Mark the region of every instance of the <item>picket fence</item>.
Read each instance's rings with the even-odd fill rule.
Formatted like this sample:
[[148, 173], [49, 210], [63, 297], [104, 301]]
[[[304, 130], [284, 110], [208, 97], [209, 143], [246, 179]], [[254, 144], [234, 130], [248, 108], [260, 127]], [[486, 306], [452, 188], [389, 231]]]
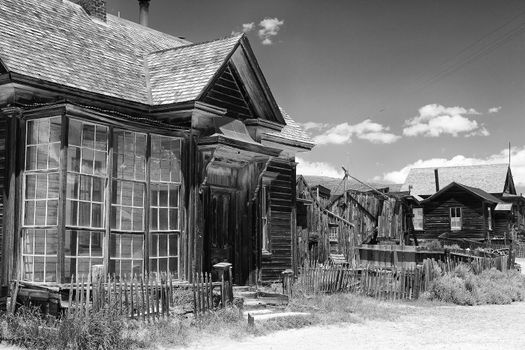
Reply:
[[[299, 289], [307, 293], [328, 293], [345, 292], [369, 296], [382, 300], [417, 299], [421, 294], [429, 289], [432, 281], [443, 274], [452, 271], [460, 264], [466, 264], [476, 274], [480, 274], [483, 270], [495, 268], [505, 272], [507, 268], [507, 255], [493, 258], [473, 257], [467, 262], [460, 257], [447, 259], [445, 262], [432, 259], [425, 259], [422, 265], [412, 268], [398, 268], [394, 267], [388, 268], [367, 266], [363, 267], [327, 266], [306, 266], [301, 269], [296, 283]], [[291, 282], [283, 280], [283, 291], [291, 295], [292, 290], [289, 286]]]
[[193, 311], [196, 316], [200, 316], [211, 310], [223, 307], [232, 299], [231, 284], [227, 281], [212, 282], [212, 278], [210, 273], [193, 274], [192, 284], [183, 284], [177, 283], [175, 277], [169, 274], [158, 274], [129, 276], [122, 278], [116, 278], [110, 275], [90, 275], [73, 276], [69, 286], [68, 314], [76, 315], [107, 310], [129, 318], [146, 322], [150, 322], [162, 319], [167, 319], [173, 316], [173, 307], [185, 304], [193, 307]]

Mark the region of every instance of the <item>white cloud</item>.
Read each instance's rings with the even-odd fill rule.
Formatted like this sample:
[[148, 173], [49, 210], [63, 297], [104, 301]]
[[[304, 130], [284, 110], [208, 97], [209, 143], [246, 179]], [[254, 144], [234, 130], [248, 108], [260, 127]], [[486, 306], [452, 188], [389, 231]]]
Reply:
[[251, 31], [255, 28], [255, 23], [253, 22], [249, 23], [246, 23], [242, 24], [242, 28], [241, 31], [234, 30], [231, 34], [234, 35], [238, 35], [242, 33], [247, 33]]
[[[393, 183], [403, 183], [411, 168], [430, 167], [457, 166], [504, 163], [508, 163], [509, 153], [508, 149], [504, 149], [498, 153], [482, 158], [466, 157], [462, 155], [457, 155], [450, 159], [442, 158], [436, 158], [424, 160], [419, 160], [396, 171], [388, 172], [380, 176], [374, 178], [375, 181], [387, 181]], [[513, 147], [511, 150], [511, 166], [514, 178], [515, 184], [521, 186], [525, 186], [525, 146], [520, 147]]]
[[447, 107], [436, 104], [428, 104], [419, 109], [419, 115], [411, 119], [405, 120], [405, 127], [402, 132], [406, 136], [416, 136], [437, 137], [443, 134], [448, 134], [456, 137], [460, 135], [468, 136], [487, 136], [490, 134], [483, 124], [478, 123], [476, 120], [470, 119], [466, 116], [477, 115], [481, 114], [472, 108], [468, 109], [459, 106], [451, 107]]
[[297, 156], [296, 161], [298, 163], [297, 168], [297, 174], [305, 175], [328, 176], [326, 177], [342, 178], [344, 174], [343, 173], [342, 169], [338, 169], [330, 164], [323, 162], [310, 162], [298, 157]]
[[390, 128], [381, 124], [373, 122], [371, 119], [367, 119], [357, 124], [353, 125], [346, 122], [331, 127], [327, 124], [317, 123], [305, 123], [305, 130], [320, 129], [321, 133], [316, 135], [312, 135], [314, 142], [320, 145], [327, 144], [347, 144], [352, 142], [352, 138], [356, 137], [359, 139], [366, 140], [378, 144], [385, 143], [387, 144], [395, 142], [401, 137], [389, 132]]
[[273, 45], [273, 39], [278, 33], [280, 29], [284, 24], [284, 20], [280, 20], [277, 18], [264, 18], [259, 24], [260, 28], [258, 32], [259, 37], [262, 41], [262, 45]]
[[502, 108], [502, 106], [497, 106], [499, 107], [495, 107], [489, 108], [488, 113], [491, 114], [498, 113]]
[[304, 130], [306, 131], [316, 129], [321, 129], [325, 128], [329, 126], [330, 125], [326, 123], [310, 122], [306, 122], [304, 123], [299, 123]]

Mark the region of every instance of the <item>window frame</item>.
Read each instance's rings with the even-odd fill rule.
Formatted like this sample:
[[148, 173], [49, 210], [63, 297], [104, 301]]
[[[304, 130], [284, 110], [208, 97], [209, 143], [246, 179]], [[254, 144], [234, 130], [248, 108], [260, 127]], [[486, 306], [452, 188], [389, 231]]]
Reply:
[[[462, 225], [463, 211], [462, 207], [451, 207], [449, 211], [450, 225], [450, 226], [451, 231], [461, 231], [462, 229]], [[458, 214], [459, 211], [459, 216]]]
[[[423, 231], [424, 229], [424, 212], [422, 207], [415, 207], [413, 208], [412, 209], [412, 215], [413, 213], [412, 219], [413, 229], [416, 231]], [[416, 215], [416, 213], [420, 213], [420, 215]]]
[[487, 208], [487, 214], [488, 230], [491, 231], [493, 230], [493, 216], [492, 209], [489, 205]]
[[[177, 152], [175, 157], [169, 161], [177, 161], [178, 180], [177, 185], [177, 225], [170, 228], [177, 230], [168, 230], [176, 242], [176, 270], [171, 272], [182, 278], [180, 253], [181, 241], [184, 219], [181, 215], [183, 211], [184, 181], [182, 166], [184, 162], [184, 146], [185, 134], [172, 130], [154, 130], [150, 128], [145, 130], [136, 124], [127, 126], [109, 121], [88, 118], [74, 113], [69, 113], [63, 108], [55, 108], [43, 111], [30, 111], [24, 114], [21, 125], [21, 138], [18, 144], [23, 147], [21, 160], [22, 172], [21, 181], [17, 185], [18, 190], [21, 195], [21, 209], [16, 216], [20, 226], [19, 230], [21, 237], [26, 232], [36, 232], [40, 230], [57, 230], [58, 244], [52, 248], [58, 253], [49, 257], [56, 260], [56, 273], [53, 281], [46, 279], [45, 265], [37, 267], [44, 270], [45, 283], [67, 283], [70, 277], [78, 271], [78, 264], [75, 265], [75, 272], [66, 268], [66, 259], [74, 258], [70, 253], [66, 254], [65, 241], [66, 231], [91, 232], [101, 233], [102, 261], [108, 272], [110, 267], [110, 239], [112, 234], [127, 234], [140, 236], [143, 243], [142, 247], [141, 274], [150, 271], [149, 246], [150, 236], [154, 233], [149, 230], [149, 200], [151, 182], [147, 173], [150, 169], [150, 143], [153, 136], [167, 137], [173, 140]], [[118, 129], [127, 132], [145, 134], [147, 152], [144, 156], [144, 181], [139, 181], [143, 184], [142, 209], [142, 228], [139, 232], [135, 231], [131, 232], [112, 229], [110, 224], [112, 203], [113, 161], [113, 139]], [[101, 225], [93, 226], [93, 210], [90, 209], [90, 227], [80, 226], [78, 221], [73, 225], [66, 224], [66, 215], [70, 209], [66, 209], [66, 204], [71, 198], [67, 195], [69, 174], [89, 176], [91, 187], [89, 197], [90, 203], [94, 200], [93, 193], [94, 189], [92, 177], [101, 178], [101, 202], [95, 202], [101, 205]], [[25, 203], [31, 199], [36, 200], [36, 195], [30, 198], [26, 194], [26, 182], [28, 176], [35, 176], [34, 187], [38, 187], [37, 174], [46, 174], [46, 180], [53, 173], [58, 173], [58, 198], [50, 198], [58, 201], [55, 220], [45, 225], [29, 225], [36, 220], [25, 222]], [[89, 157], [92, 169], [90, 174], [82, 174], [82, 137], [79, 145], [72, 145], [80, 149], [74, 152], [78, 161], [78, 171], [72, 171], [70, 163], [75, 164], [69, 153], [70, 143], [68, 139], [70, 134], [69, 125], [71, 120], [79, 121], [82, 125], [87, 124], [92, 125], [96, 135], [99, 126], [105, 129], [105, 174], [98, 174], [95, 168], [103, 156], [96, 154], [97, 144], [97, 137], [93, 135], [93, 156]], [[38, 165], [38, 155], [37, 150], [39, 144], [28, 143], [30, 123], [37, 123], [50, 118], [60, 118], [60, 127], [45, 127], [50, 129], [49, 134], [59, 146], [47, 145], [48, 152], [40, 152], [48, 157], [46, 161], [46, 169], [40, 169]], [[21, 257], [30, 255], [24, 253], [24, 241], [20, 240], [19, 252]], [[32, 266], [31, 282], [34, 280], [35, 262], [34, 256], [31, 260]], [[55, 156], [58, 164], [50, 168], [50, 164], [54, 164], [49, 159], [50, 155]], [[27, 156], [31, 146], [35, 148], [36, 155]], [[25, 165], [28, 158], [34, 159], [35, 165]], [[174, 171], [173, 163], [169, 164], [170, 173]], [[90, 259], [100, 259], [99, 255], [93, 257], [90, 252]], [[22, 263], [20, 267], [22, 274], [25, 268]], [[46, 198], [50, 191], [46, 187]], [[96, 199], [100, 195], [97, 188]], [[80, 199], [80, 188], [77, 188], [78, 194]], [[35, 126], [38, 132], [42, 127]], [[50, 151], [50, 147], [54, 147], [54, 152]], [[58, 132], [59, 141], [55, 140]], [[38, 134], [32, 138], [38, 139]], [[44, 220], [48, 221], [46, 213]], [[48, 131], [43, 131], [46, 136]]]

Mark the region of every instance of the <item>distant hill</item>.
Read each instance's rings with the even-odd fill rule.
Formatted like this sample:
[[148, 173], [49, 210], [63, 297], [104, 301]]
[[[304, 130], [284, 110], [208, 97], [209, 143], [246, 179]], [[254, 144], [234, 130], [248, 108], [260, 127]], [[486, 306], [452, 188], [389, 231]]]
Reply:
[[[344, 192], [345, 186], [342, 181], [342, 178], [337, 178], [322, 176], [305, 175], [301, 175], [305, 180], [307, 184], [311, 187], [321, 185], [331, 190], [331, 196], [345, 193]], [[383, 184], [379, 183], [365, 182], [369, 185], [376, 189], [380, 190], [387, 189], [388, 192], [399, 192], [401, 188], [402, 184]], [[346, 190], [353, 190], [366, 192], [371, 190], [369, 187], [365, 186], [358, 182], [352, 179], [346, 179]]]

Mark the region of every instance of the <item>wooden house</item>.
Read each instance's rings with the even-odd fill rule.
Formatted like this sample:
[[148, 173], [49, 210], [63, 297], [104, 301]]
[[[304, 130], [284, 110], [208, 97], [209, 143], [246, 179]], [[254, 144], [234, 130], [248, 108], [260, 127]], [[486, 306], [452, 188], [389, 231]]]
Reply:
[[511, 170], [507, 164], [494, 164], [490, 165], [461, 166], [434, 168], [419, 168], [411, 169], [401, 189], [423, 199], [420, 206], [414, 207], [414, 228], [420, 238], [436, 238], [440, 235], [464, 239], [483, 240], [506, 237], [514, 226], [524, 225], [525, 198], [517, 194]]
[[[202, 43], [193, 43], [106, 13], [104, 0], [83, 1], [78, 4], [67, 0], [1, 0], [0, 5], [0, 167], [2, 244], [1, 253], [1, 282], [4, 287], [13, 280], [52, 285], [67, 283], [73, 275], [88, 274], [93, 265], [103, 265], [106, 272], [117, 276], [168, 271], [181, 281], [188, 280], [193, 272], [210, 271], [216, 262], [232, 262], [234, 283], [241, 284], [277, 279], [283, 270], [295, 266], [295, 153], [312, 149], [313, 144], [292, 119], [279, 109], [246, 37], [239, 35]], [[147, 1], [141, 0], [142, 18], [147, 18]]]

